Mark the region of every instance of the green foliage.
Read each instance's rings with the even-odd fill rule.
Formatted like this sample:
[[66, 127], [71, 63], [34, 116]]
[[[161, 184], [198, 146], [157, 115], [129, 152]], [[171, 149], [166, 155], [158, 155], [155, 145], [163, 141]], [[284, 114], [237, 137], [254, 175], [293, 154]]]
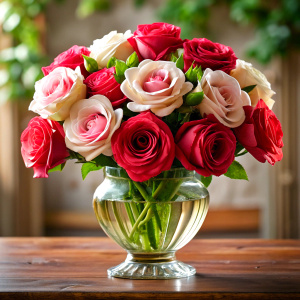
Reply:
[[134, 56], [129, 62], [128, 58], [126, 63], [124, 61], [116, 59], [117, 58], [111, 57], [107, 64], [107, 68], [113, 67], [114, 65], [116, 73], [114, 76], [117, 82], [121, 84], [125, 79], [125, 74], [124, 76], [125, 71], [128, 69], [127, 61], [128, 63], [129, 65], [130, 63], [135, 64], [136, 62]]
[[210, 9], [211, 5], [215, 3], [215, 0], [168, 0], [164, 6], [160, 9], [159, 14], [161, 19], [170, 23], [173, 23], [182, 28], [182, 36], [185, 38], [192, 38], [195, 34], [196, 31], [199, 35], [199, 30], [203, 32], [203, 29], [206, 30], [208, 21], [210, 16]]
[[62, 171], [63, 170], [66, 163], [62, 163], [64, 164], [61, 164], [49, 170], [48, 173], [56, 171]]
[[208, 187], [212, 181], [212, 176], [206, 177], [205, 177], [201, 175], [200, 178], [201, 182], [203, 183], [206, 188], [208, 188]]
[[92, 171], [96, 171], [101, 169], [106, 166], [115, 167], [117, 167], [117, 163], [111, 158], [113, 157], [106, 156], [102, 154], [101, 154], [91, 161], [87, 162], [85, 161], [82, 166], [81, 171], [83, 180], [85, 179], [89, 172], [90, 173]]
[[111, 7], [111, 1], [107, 0], [80, 0], [80, 1], [78, 5], [76, 13], [79, 18], [85, 18], [91, 15], [95, 12], [100, 11], [106, 11], [110, 9]]
[[84, 58], [84, 62], [85, 68], [89, 73], [97, 72], [98, 70], [98, 64], [96, 60], [92, 58], [82, 54], [83, 58]]
[[241, 89], [247, 93], [249, 93], [257, 86], [255, 85], [249, 85], [251, 86], [247, 86]]
[[110, 68], [116, 65], [116, 58], [115, 57], [111, 57], [108, 62], [107, 64], [107, 68]]
[[127, 58], [126, 63], [127, 67], [129, 68], [133, 67], [137, 67], [139, 64], [139, 60], [138, 56], [136, 52], [134, 52]]
[[195, 106], [201, 103], [203, 99], [204, 95], [204, 93], [202, 90], [201, 92], [197, 92], [191, 93], [188, 94], [185, 101], [185, 105], [194, 106]]
[[45, 57], [43, 53], [40, 41], [40, 33], [38, 16], [45, 8], [49, 0], [24, 0], [20, 1], [16, 0], [8, 0], [0, 2], [0, 26], [2, 26], [3, 33], [9, 35], [12, 39], [14, 47], [2, 50], [0, 54], [1, 77], [0, 82], [0, 102], [4, 102], [8, 100], [12, 100], [32, 97], [35, 81], [42, 77], [41, 67], [45, 62]]
[[248, 180], [248, 177], [246, 172], [242, 165], [238, 162], [237, 161], [233, 161], [233, 162], [230, 166], [227, 171], [224, 175], [232, 179], [239, 179]]
[[174, 54], [173, 52], [171, 55], [171, 60], [170, 58], [171, 61], [176, 63], [177, 59], [178, 59]]
[[201, 66], [199, 66], [193, 67], [193, 64], [192, 64], [185, 74], [186, 79], [192, 83], [194, 83], [193, 84], [195, 88], [198, 84], [198, 81], [200, 81], [202, 77], [203, 74]]
[[183, 54], [179, 55], [181, 56], [176, 60], [176, 67], [182, 70], [183, 70], [184, 66]]
[[125, 75], [124, 74], [125, 72], [128, 68], [125, 62], [117, 59], [115, 64], [116, 74], [114, 76], [117, 82], [121, 84], [125, 79]]
[[91, 172], [92, 171], [96, 171], [102, 169], [102, 166], [98, 166], [94, 163], [90, 162], [87, 162], [83, 164], [81, 169], [82, 179], [84, 180], [86, 178], [87, 174]]
[[172, 23], [182, 27], [182, 34], [184, 38], [191, 38], [196, 35], [202, 34], [208, 35], [207, 27], [210, 17], [211, 9], [217, 5], [228, 5], [230, 12], [230, 18], [239, 25], [251, 25], [255, 27], [257, 33], [254, 41], [250, 42], [248, 46], [247, 54], [252, 57], [263, 63], [269, 62], [272, 57], [278, 54], [285, 55], [289, 49], [296, 48], [300, 48], [300, 0], [280, 0], [274, 1], [252, 0], [225, 0], [221, 1], [213, 0], [168, 0], [160, 11], [160, 16], [162, 20]]

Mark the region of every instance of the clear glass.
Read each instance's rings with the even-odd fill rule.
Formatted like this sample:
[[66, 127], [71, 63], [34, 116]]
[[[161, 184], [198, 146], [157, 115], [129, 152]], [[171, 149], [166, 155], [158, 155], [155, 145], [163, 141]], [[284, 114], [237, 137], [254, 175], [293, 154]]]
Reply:
[[158, 176], [142, 183], [132, 181], [122, 168], [116, 168], [106, 167], [104, 180], [96, 190], [94, 196], [94, 210], [99, 223], [106, 234], [128, 252], [127, 259], [119, 265], [108, 270], [108, 276], [136, 279], [157, 279], [180, 278], [193, 275], [196, 271], [193, 267], [176, 260], [174, 252], [187, 244], [196, 234], [200, 228], [207, 214], [209, 199], [208, 191], [196, 177], [194, 171], [188, 171], [183, 168], [174, 169], [164, 172]]

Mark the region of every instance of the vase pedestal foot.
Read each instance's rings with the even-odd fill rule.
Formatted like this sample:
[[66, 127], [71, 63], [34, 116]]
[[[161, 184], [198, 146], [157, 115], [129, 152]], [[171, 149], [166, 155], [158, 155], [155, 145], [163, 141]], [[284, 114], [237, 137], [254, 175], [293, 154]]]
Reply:
[[136, 259], [135, 255], [128, 254], [127, 259], [122, 263], [112, 268], [108, 269], [108, 276], [113, 277], [125, 278], [134, 279], [175, 279], [182, 278], [194, 275], [196, 273], [196, 269], [193, 267], [180, 261], [176, 260], [174, 256], [170, 259], [161, 259], [161, 255], [159, 259], [147, 258], [146, 255], [142, 255], [144, 259]]

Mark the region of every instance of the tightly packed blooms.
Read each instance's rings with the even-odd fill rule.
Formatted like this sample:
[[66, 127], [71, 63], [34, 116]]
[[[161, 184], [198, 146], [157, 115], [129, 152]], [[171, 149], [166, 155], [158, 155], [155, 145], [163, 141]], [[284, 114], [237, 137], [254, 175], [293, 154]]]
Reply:
[[99, 169], [105, 166], [121, 166], [132, 180], [142, 182], [174, 167], [182, 167], [193, 170], [204, 177], [225, 175], [232, 178], [244, 179], [242, 166], [234, 159], [248, 152], [259, 162], [267, 162], [273, 165], [282, 159], [283, 135], [280, 123], [272, 110], [274, 102], [272, 87], [264, 75], [250, 64], [237, 58], [232, 48], [203, 38], [184, 40], [180, 37], [181, 29], [175, 25], [164, 23], [142, 24], [132, 33], [128, 29], [124, 34], [112, 31], [103, 37], [92, 42], [89, 48], [76, 45], [58, 55], [50, 65], [41, 69], [45, 76], [35, 84], [35, 93], [29, 109], [40, 115], [31, 120], [21, 136], [21, 151], [26, 167], [34, 169], [34, 177], [48, 177], [48, 171], [54, 168], [60, 170], [69, 159], [76, 159], [87, 171]]

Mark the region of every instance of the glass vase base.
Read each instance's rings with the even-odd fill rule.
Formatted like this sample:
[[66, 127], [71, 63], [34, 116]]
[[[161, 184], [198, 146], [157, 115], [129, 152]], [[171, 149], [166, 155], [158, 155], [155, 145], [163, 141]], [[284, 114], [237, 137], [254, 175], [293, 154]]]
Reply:
[[132, 279], [177, 279], [186, 277], [194, 275], [196, 273], [196, 269], [194, 267], [179, 261], [175, 260], [170, 262], [152, 263], [131, 262], [125, 261], [117, 266], [108, 269], [108, 276], [113, 277], [125, 278]]

